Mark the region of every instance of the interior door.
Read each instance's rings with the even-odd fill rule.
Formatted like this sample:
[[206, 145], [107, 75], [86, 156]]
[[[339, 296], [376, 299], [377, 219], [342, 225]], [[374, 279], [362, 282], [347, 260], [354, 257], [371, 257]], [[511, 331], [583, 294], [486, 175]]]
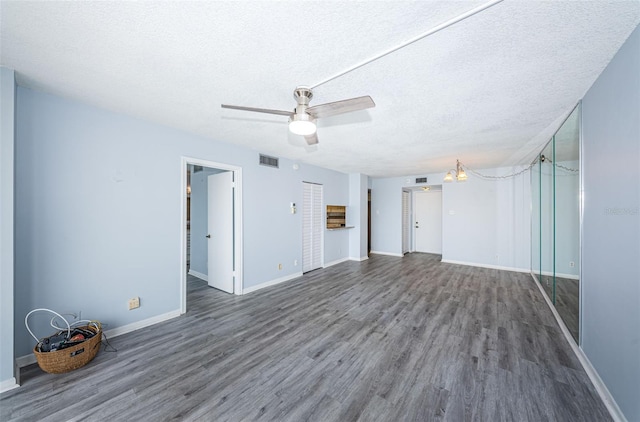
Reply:
[[442, 192], [433, 190], [428, 192], [416, 192], [414, 197], [415, 201], [415, 251], [420, 252], [442, 254]]
[[229, 293], [233, 293], [234, 281], [234, 258], [233, 253], [234, 249], [233, 226], [233, 172], [228, 171], [208, 176], [208, 235], [208, 282], [210, 286]]

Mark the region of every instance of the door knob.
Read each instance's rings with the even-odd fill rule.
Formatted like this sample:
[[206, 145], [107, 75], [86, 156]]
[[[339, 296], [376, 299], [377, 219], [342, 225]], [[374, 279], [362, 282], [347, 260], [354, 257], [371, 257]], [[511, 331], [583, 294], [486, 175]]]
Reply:
[[211, 238], [211, 236], [212, 235], [208, 234], [207, 233], [206, 238]]

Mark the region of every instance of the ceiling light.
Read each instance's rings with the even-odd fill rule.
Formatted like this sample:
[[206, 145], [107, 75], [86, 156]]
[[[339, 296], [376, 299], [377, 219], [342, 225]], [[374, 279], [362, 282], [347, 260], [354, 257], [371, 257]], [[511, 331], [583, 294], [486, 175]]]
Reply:
[[449, 171], [445, 176], [443, 180], [443, 181], [448, 183], [453, 181], [453, 177], [451, 173], [451, 171]]
[[456, 170], [451, 170], [447, 172], [443, 180], [443, 182], [447, 182], [448, 183], [453, 181], [453, 177], [452, 172], [454, 173], [457, 181], [462, 182], [466, 181], [468, 177], [467, 176], [459, 160], [457, 160], [456, 166]]
[[465, 181], [467, 180], [467, 176], [465, 172], [462, 168], [458, 162], [459, 169], [456, 176], [457, 181]]
[[423, 186], [421, 189], [424, 191], [430, 191], [430, 186]]
[[316, 131], [316, 126], [315, 121], [309, 114], [305, 113], [296, 113], [290, 120], [289, 124], [289, 128], [292, 133], [299, 135], [306, 136], [314, 134]]

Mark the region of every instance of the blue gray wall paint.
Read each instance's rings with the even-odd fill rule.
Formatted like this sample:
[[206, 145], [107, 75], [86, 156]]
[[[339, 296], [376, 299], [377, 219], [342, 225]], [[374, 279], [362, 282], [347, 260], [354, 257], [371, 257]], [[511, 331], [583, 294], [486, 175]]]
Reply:
[[[295, 171], [291, 160], [281, 159], [279, 170], [258, 165], [258, 152], [201, 137], [58, 97], [19, 87], [17, 94], [16, 162], [16, 239], [15, 335], [17, 356], [29, 354], [33, 343], [20, 320], [31, 309], [44, 306], [59, 310], [83, 310], [83, 316], [102, 320], [114, 328], [180, 310], [180, 239], [181, 157], [191, 157], [243, 167], [244, 235], [244, 287], [251, 287], [299, 272], [302, 244], [300, 213], [290, 214], [290, 202], [302, 203], [302, 180], [324, 184], [324, 203], [346, 204], [349, 200], [349, 175], [306, 165]], [[328, 231], [325, 237], [325, 263], [348, 257], [348, 233]], [[127, 310], [127, 300], [134, 296], [141, 297], [141, 307], [133, 311]]]
[[0, 66], [0, 340], [0, 385], [8, 387], [14, 382], [14, 338], [13, 332], [14, 320], [14, 185], [15, 95], [16, 91], [14, 71]]
[[368, 176], [361, 174], [349, 174], [349, 184], [350, 200], [348, 205], [346, 226], [354, 226], [355, 229], [349, 229], [349, 254], [351, 259], [358, 260], [367, 258], [367, 223], [367, 206]]
[[[443, 260], [479, 265], [493, 266], [528, 271], [530, 267], [530, 209], [531, 199], [529, 174], [524, 174], [511, 179], [496, 181], [486, 181], [471, 175], [466, 182], [441, 183], [445, 174], [428, 174], [427, 179], [437, 184], [442, 184], [443, 218]], [[402, 188], [413, 187], [414, 176], [372, 179], [372, 250], [397, 255], [402, 253], [402, 239], [401, 235], [402, 221], [401, 193]], [[516, 172], [522, 168], [483, 169], [485, 175], [502, 175]]]
[[640, 421], [640, 401], [637, 396], [640, 391], [640, 178], [638, 174], [640, 162], [640, 28], [637, 27], [584, 97], [583, 102], [583, 205], [582, 283], [581, 288], [583, 315], [581, 332], [582, 348], [629, 421]]

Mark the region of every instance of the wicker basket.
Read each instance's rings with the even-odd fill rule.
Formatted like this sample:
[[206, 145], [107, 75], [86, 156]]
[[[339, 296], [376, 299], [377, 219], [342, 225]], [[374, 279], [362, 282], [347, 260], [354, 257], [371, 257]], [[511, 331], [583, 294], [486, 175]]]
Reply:
[[65, 373], [74, 370], [83, 366], [90, 362], [96, 355], [100, 347], [102, 334], [102, 330], [93, 326], [84, 326], [79, 328], [92, 331], [96, 333], [93, 337], [78, 344], [70, 347], [54, 351], [44, 352], [39, 352], [34, 346], [34, 353], [40, 368], [46, 372], [56, 374]]

